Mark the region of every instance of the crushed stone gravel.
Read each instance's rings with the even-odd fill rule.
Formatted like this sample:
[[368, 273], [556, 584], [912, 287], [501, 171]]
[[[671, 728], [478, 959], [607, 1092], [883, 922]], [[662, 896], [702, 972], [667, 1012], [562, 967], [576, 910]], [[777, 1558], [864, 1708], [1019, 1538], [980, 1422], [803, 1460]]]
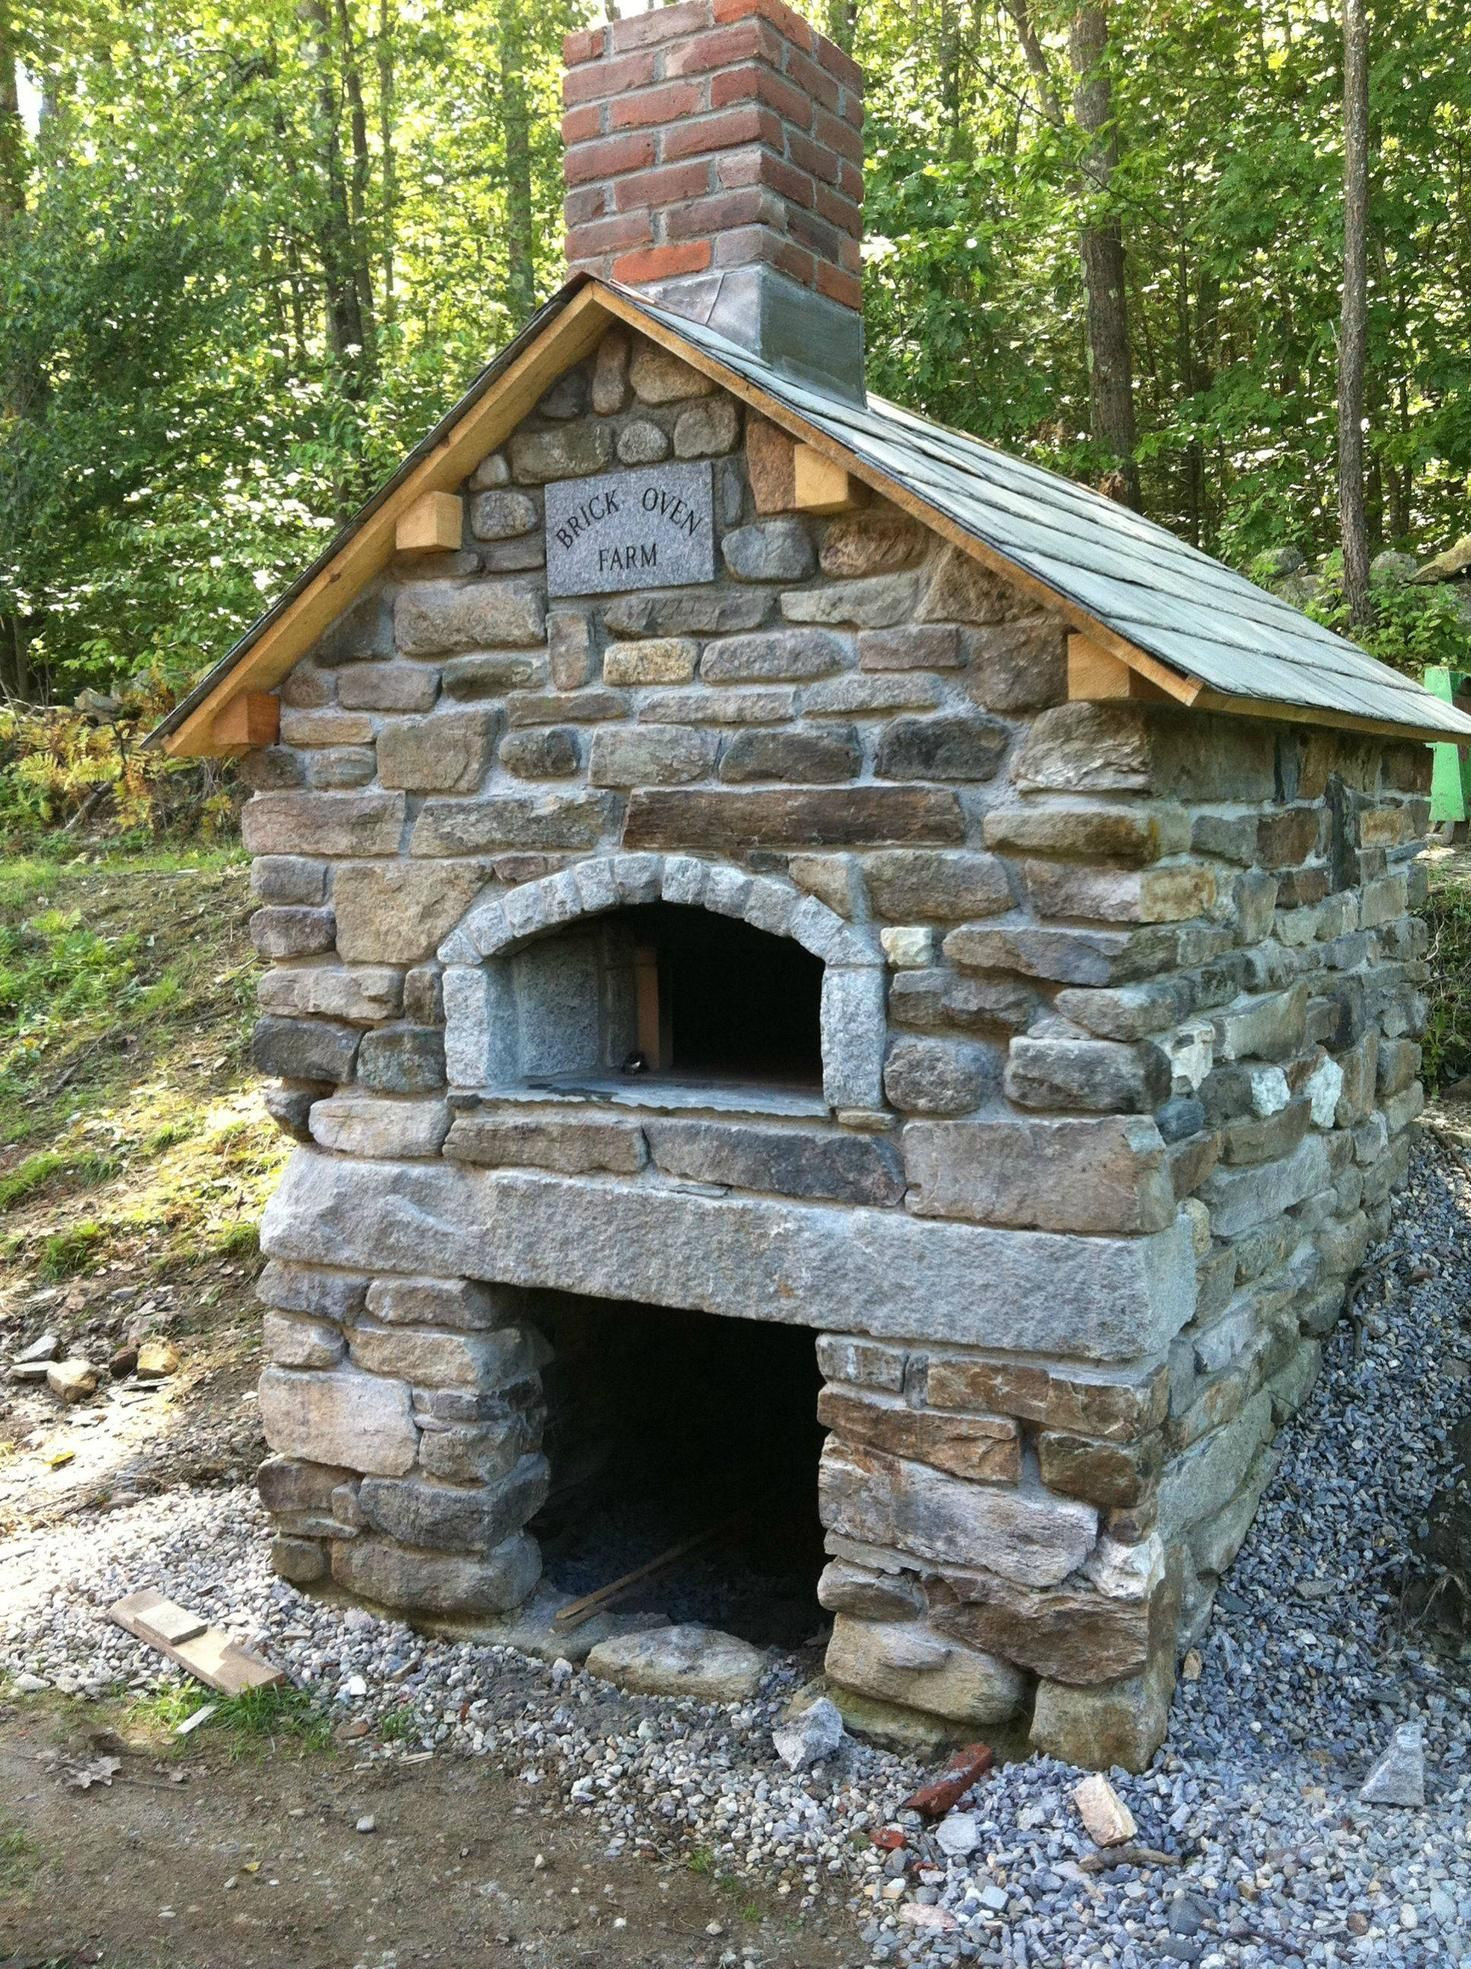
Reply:
[[[1113, 1778], [1138, 1823], [1138, 1841], [1101, 1865], [1070, 1798], [1078, 1773], [1047, 1758], [1005, 1765], [960, 1802], [966, 1820], [943, 1838], [898, 1807], [925, 1771], [847, 1738], [837, 1756], [794, 1774], [776, 1756], [771, 1733], [803, 1677], [799, 1663], [777, 1656], [756, 1701], [721, 1709], [627, 1696], [563, 1662], [543, 1664], [496, 1645], [428, 1638], [363, 1610], [316, 1603], [270, 1573], [267, 1522], [248, 1489], [182, 1489], [24, 1535], [10, 1547], [0, 1609], [0, 1667], [84, 1695], [151, 1689], [178, 1676], [105, 1619], [113, 1600], [148, 1583], [266, 1651], [346, 1719], [393, 1720], [386, 1741], [356, 1746], [371, 1757], [436, 1752], [491, 1756], [605, 1832], [610, 1852], [703, 1848], [720, 1872], [762, 1874], [797, 1905], [852, 1906], [855, 1965], [1004, 1965], [1009, 1969], [1134, 1969], [1174, 1960], [1212, 1969], [1471, 1964], [1471, 1665], [1436, 1646], [1407, 1611], [1421, 1532], [1471, 1376], [1471, 1173], [1432, 1133], [1421, 1144], [1356, 1314], [1329, 1339], [1321, 1381], [1281, 1441], [1281, 1462], [1175, 1703], [1170, 1740], [1145, 1774]], [[1364, 1805], [1357, 1788], [1400, 1724], [1422, 1730], [1429, 1800], [1422, 1810]], [[897, 1821], [906, 1847], [886, 1853], [866, 1835]], [[733, 1947], [719, 1960], [750, 1965]]]

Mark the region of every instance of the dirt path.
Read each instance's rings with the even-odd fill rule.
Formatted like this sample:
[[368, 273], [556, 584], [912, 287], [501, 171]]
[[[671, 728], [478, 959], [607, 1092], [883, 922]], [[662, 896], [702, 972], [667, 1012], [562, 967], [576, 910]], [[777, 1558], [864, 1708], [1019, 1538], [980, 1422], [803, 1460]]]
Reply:
[[[605, 1840], [487, 1761], [440, 1757], [357, 1768], [350, 1748], [305, 1754], [283, 1745], [231, 1761], [206, 1747], [165, 1759], [103, 1705], [29, 1703], [0, 1708], [0, 1969], [67, 1969], [83, 1963], [125, 1969], [407, 1969], [410, 1964], [533, 1965], [540, 1969], [689, 1969], [726, 1962], [747, 1969], [845, 1969], [863, 1958], [848, 1916], [800, 1918], [776, 1896], [647, 1854], [606, 1858]], [[112, 1785], [75, 1789], [56, 1759], [95, 1760], [99, 1744], [121, 1760]]]

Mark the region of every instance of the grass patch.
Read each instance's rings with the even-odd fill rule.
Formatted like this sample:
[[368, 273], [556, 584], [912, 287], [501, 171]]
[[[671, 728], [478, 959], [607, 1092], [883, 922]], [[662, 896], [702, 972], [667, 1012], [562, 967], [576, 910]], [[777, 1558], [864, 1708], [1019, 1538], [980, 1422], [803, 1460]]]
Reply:
[[[214, 1695], [194, 1684], [168, 1686], [130, 1704], [126, 1712], [127, 1725], [167, 1739], [175, 1750], [184, 1753], [207, 1735], [214, 1748], [224, 1747], [232, 1762], [290, 1745], [314, 1754], [332, 1747], [332, 1718], [310, 1695], [290, 1684], [277, 1684], [228, 1697]], [[189, 1737], [180, 1741], [176, 1735], [180, 1723], [211, 1702], [216, 1712]]]
[[109, 1235], [107, 1228], [96, 1220], [85, 1220], [46, 1236], [42, 1241], [37, 1269], [40, 1277], [49, 1283], [57, 1283], [86, 1271], [105, 1253]]
[[63, 1186], [87, 1186], [105, 1182], [118, 1173], [122, 1165], [120, 1157], [95, 1151], [68, 1153], [47, 1150], [26, 1157], [16, 1168], [0, 1178], [0, 1212], [8, 1211], [28, 1201], [40, 1192]]
[[22, 1829], [6, 1820], [0, 1819], [0, 1891], [15, 1891], [36, 1871], [40, 1863], [34, 1844]]

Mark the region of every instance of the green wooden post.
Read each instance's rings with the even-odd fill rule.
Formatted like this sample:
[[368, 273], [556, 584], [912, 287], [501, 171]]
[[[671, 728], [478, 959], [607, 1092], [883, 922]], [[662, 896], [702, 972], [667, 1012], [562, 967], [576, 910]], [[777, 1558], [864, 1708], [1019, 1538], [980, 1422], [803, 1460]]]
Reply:
[[[1468, 818], [1468, 794], [1471, 790], [1467, 754], [1454, 744], [1438, 743], [1433, 746], [1433, 774], [1431, 794], [1431, 824], [1462, 822]], [[1447, 702], [1453, 702], [1467, 684], [1468, 673], [1443, 666], [1430, 666], [1425, 670], [1423, 681], [1427, 689]]]

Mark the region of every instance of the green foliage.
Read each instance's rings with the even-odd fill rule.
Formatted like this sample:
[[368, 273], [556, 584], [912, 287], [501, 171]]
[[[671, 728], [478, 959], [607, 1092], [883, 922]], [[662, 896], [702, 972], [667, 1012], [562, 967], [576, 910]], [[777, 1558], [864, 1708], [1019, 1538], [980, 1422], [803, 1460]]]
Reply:
[[1429, 664], [1464, 668], [1471, 657], [1471, 623], [1462, 611], [1458, 598], [1448, 587], [1437, 585], [1418, 586], [1395, 582], [1371, 584], [1371, 619], [1353, 626], [1342, 590], [1341, 556], [1332, 556], [1329, 561], [1323, 586], [1308, 605], [1307, 612], [1321, 623], [1353, 638], [1371, 653], [1400, 671], [1418, 678]]
[[1428, 898], [1424, 913], [1430, 931], [1429, 966], [1429, 1012], [1423, 1040], [1423, 1080], [1431, 1093], [1471, 1074], [1471, 862], [1464, 853], [1431, 858]]

